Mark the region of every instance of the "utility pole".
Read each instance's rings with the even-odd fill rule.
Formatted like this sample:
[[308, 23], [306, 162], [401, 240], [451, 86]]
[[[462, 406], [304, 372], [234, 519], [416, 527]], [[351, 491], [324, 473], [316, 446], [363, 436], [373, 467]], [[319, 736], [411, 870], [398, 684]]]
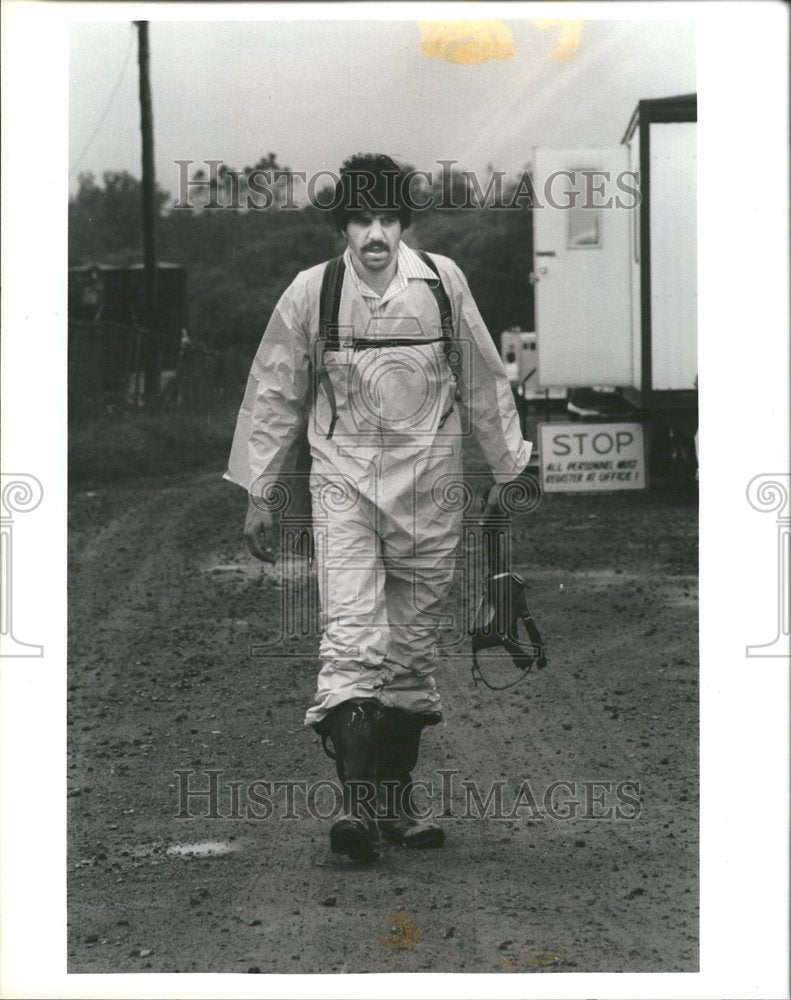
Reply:
[[160, 350], [157, 317], [157, 271], [155, 233], [155, 183], [152, 104], [150, 83], [148, 21], [137, 21], [138, 40], [139, 88], [141, 116], [142, 158], [141, 213], [144, 275], [144, 324], [149, 334], [143, 340], [141, 361], [145, 377], [145, 402], [153, 410], [158, 402], [160, 374]]

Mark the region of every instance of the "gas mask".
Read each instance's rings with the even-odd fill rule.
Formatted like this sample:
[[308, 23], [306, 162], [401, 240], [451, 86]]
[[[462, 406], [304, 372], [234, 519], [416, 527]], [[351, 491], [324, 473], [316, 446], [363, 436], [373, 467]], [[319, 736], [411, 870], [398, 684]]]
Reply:
[[[473, 661], [472, 673], [475, 686], [480, 681], [492, 690], [504, 690], [520, 682], [535, 666], [538, 671], [546, 666], [545, 650], [540, 633], [527, 605], [525, 581], [520, 575], [511, 571], [508, 555], [509, 533], [506, 517], [485, 528], [482, 535], [485, 561], [483, 576], [483, 591], [470, 631]], [[518, 676], [512, 676], [515, 668]]]

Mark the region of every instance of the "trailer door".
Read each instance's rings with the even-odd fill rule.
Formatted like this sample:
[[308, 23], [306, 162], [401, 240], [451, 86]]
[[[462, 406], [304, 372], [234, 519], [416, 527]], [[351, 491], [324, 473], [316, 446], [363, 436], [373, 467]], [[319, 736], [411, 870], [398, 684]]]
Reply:
[[637, 183], [627, 172], [627, 150], [622, 146], [610, 149], [586, 150], [557, 150], [539, 149], [535, 150], [534, 268], [530, 280], [534, 283], [539, 354], [539, 379], [541, 386], [625, 386], [632, 382], [632, 356], [629, 270], [629, 217], [638, 200]]

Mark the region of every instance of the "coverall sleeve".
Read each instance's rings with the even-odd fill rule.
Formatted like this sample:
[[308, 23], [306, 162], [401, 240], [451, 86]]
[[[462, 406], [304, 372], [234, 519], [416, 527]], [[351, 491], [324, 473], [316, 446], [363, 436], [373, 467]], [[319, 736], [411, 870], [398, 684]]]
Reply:
[[300, 274], [282, 295], [267, 326], [253, 362], [237, 421], [227, 471], [222, 477], [249, 490], [261, 475], [276, 478], [286, 469], [303, 435], [309, 415], [311, 378], [308, 313], [305, 283]]
[[510, 482], [525, 469], [530, 459], [532, 444], [522, 438], [520, 423], [509, 381], [494, 343], [475, 303], [465, 277], [459, 268], [453, 263], [452, 274], [458, 331], [462, 352], [460, 404], [466, 413], [477, 441], [491, 468], [496, 483]]

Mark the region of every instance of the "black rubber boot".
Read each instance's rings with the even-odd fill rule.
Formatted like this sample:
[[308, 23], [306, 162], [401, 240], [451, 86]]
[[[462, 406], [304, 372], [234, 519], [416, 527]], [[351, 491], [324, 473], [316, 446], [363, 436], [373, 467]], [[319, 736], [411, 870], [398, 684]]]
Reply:
[[[336, 707], [316, 728], [323, 737], [328, 754], [335, 759], [337, 772], [343, 788], [343, 816], [334, 823], [330, 832], [330, 843], [333, 853], [345, 855], [356, 861], [367, 861], [376, 859], [377, 828], [374, 819], [376, 803], [377, 751], [377, 725], [382, 709], [378, 702], [371, 700], [345, 702]], [[326, 740], [331, 741], [334, 753], [330, 754]]]
[[437, 823], [417, 816], [412, 799], [412, 771], [417, 763], [421, 733], [425, 725], [435, 724], [439, 717], [413, 714], [393, 709], [385, 709], [378, 730], [377, 782], [379, 787], [378, 828], [383, 839], [410, 848], [434, 848], [443, 846], [445, 839], [444, 831]]

